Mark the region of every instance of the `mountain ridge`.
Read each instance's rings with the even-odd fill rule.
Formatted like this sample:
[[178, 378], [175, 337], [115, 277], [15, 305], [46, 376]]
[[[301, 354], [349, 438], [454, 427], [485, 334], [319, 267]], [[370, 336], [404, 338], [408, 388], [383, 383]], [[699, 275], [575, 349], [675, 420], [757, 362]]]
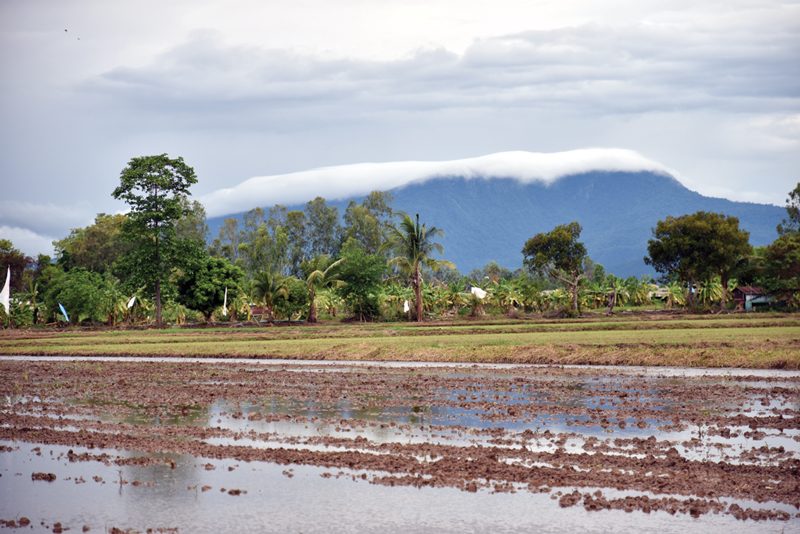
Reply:
[[[636, 276], [654, 273], [643, 261], [647, 243], [658, 220], [702, 210], [718, 212], [738, 217], [742, 228], [750, 232], [752, 245], [766, 245], [777, 237], [775, 228], [786, 213], [779, 207], [703, 196], [687, 188], [676, 178], [663, 172], [641, 171], [590, 171], [563, 176], [548, 183], [533, 181], [526, 183], [508, 177], [492, 177], [485, 179], [464, 178], [459, 176], [438, 177], [389, 189], [393, 196], [392, 206], [395, 210], [420, 214], [422, 222], [443, 228], [444, 257], [453, 261], [463, 274], [493, 261], [512, 269], [522, 266], [521, 250], [525, 241], [536, 233], [548, 231], [557, 225], [576, 220], [584, 227], [581, 239], [586, 245], [591, 258], [618, 276]], [[328, 202], [338, 208], [341, 216], [350, 200], [361, 201], [363, 195]], [[210, 235], [215, 236], [224, 217], [209, 218]], [[286, 206], [290, 209], [302, 209], [303, 203]]]

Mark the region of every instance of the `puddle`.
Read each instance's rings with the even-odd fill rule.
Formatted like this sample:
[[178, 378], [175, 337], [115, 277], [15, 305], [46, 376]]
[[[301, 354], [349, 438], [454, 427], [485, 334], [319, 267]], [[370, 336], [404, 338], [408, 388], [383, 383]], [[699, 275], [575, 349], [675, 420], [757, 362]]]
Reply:
[[[589, 514], [579, 506], [560, 508], [549, 494], [515, 493], [493, 493], [485, 489], [473, 493], [447, 488], [386, 487], [369, 483], [371, 472], [201, 458], [185, 455], [166, 455], [158, 459], [174, 461], [174, 469], [165, 463], [153, 466], [107, 466], [98, 462], [66, 462], [67, 447], [40, 446], [41, 457], [30, 453], [31, 445], [19, 444], [20, 450], [0, 455], [0, 519], [27, 517], [32, 521], [33, 532], [49, 532], [56, 521], [78, 533], [85, 524], [95, 533], [112, 528], [175, 528], [191, 532], [247, 531], [270, 532], [380, 532], [395, 531], [455, 532], [474, 531], [509, 532], [643, 532], [676, 533], [699, 530], [710, 533], [789, 532], [798, 527], [797, 522], [763, 523], [738, 521], [731, 516], [708, 514], [696, 519], [684, 514], [671, 515], [660, 511], [645, 515], [613, 510]], [[33, 472], [58, 472], [54, 482], [31, 481]], [[74, 449], [76, 453], [116, 453], [112, 450]], [[626, 493], [603, 490], [610, 499]], [[231, 489], [243, 491], [238, 496], [227, 493]]]

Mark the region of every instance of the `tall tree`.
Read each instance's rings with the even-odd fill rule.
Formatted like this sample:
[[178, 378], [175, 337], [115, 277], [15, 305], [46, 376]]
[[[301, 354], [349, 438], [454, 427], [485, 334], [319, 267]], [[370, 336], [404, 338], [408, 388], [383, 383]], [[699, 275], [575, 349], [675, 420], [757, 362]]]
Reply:
[[178, 238], [194, 241], [205, 245], [209, 230], [206, 219], [206, 212], [204, 206], [198, 201], [193, 201], [186, 197], [180, 199], [183, 215], [176, 221], [176, 233]]
[[378, 253], [386, 240], [392, 226], [393, 211], [390, 205], [392, 198], [391, 193], [387, 192], [374, 191], [368, 194], [360, 204], [354, 201], [350, 202], [344, 214], [344, 221], [345, 225], [343, 229], [344, 239], [353, 238], [359, 241], [368, 253], [373, 254]]
[[694, 292], [700, 282], [707, 283], [715, 276], [719, 276], [722, 284], [722, 295], [721, 302], [724, 307], [727, 296], [729, 280], [744, 264], [752, 249], [749, 243], [749, 233], [739, 228], [738, 218], [721, 214], [700, 211], [693, 214], [679, 217], [670, 217], [658, 222], [653, 232], [653, 239], [648, 241], [648, 256], [644, 259], [645, 263], [653, 266], [657, 272], [662, 273], [665, 280], [678, 280], [688, 285], [690, 303], [695, 306]]
[[764, 262], [763, 273], [761, 277], [762, 284], [769, 290], [779, 294], [794, 308], [800, 307], [800, 232], [785, 233], [764, 249]]
[[579, 311], [579, 288], [581, 280], [586, 277], [585, 272], [585, 263], [587, 259], [587, 251], [585, 245], [578, 241], [582, 229], [579, 223], [573, 222], [565, 225], [559, 225], [550, 232], [537, 234], [527, 241], [522, 250], [525, 264], [532, 273], [546, 276], [565, 285], [571, 295], [571, 304], [572, 312], [577, 315]]
[[288, 251], [287, 250], [288, 270], [290, 275], [300, 277], [303, 273], [302, 264], [306, 257], [307, 242], [306, 235], [306, 221], [304, 212], [297, 210], [287, 212], [285, 223]]
[[226, 218], [219, 229], [218, 236], [211, 244], [211, 251], [213, 255], [224, 257], [236, 264], [239, 257], [240, 231], [238, 225], [238, 219], [234, 218]]
[[581, 225], [576, 222], [558, 225], [549, 232], [538, 234], [527, 240], [522, 250], [525, 264], [533, 274], [543, 275], [563, 284], [570, 293], [572, 302], [572, 313], [577, 315], [580, 311], [580, 306], [578, 298], [578, 291], [581, 282], [586, 276], [586, 246], [577, 239], [581, 237]]
[[170, 158], [165, 154], [132, 158], [120, 174], [120, 184], [112, 193], [114, 198], [125, 201], [131, 208], [125, 226], [127, 233], [134, 241], [134, 246], [128, 254], [133, 256], [127, 264], [142, 281], [153, 290], [156, 307], [156, 324], [162, 326], [162, 285], [167, 279], [171, 270], [180, 260], [180, 248], [176, 230], [178, 220], [188, 213], [183, 199], [188, 196], [190, 186], [197, 182], [194, 170], [184, 162], [183, 158]]
[[422, 268], [426, 267], [435, 271], [446, 266], [453, 266], [451, 262], [444, 260], [438, 260], [433, 257], [434, 253], [443, 254], [443, 248], [441, 244], [435, 242], [434, 239], [442, 235], [444, 231], [434, 226], [429, 228], [424, 224], [420, 224], [418, 213], [413, 220], [408, 214], [400, 213], [401, 219], [399, 225], [390, 229], [387, 247], [396, 255], [388, 261], [408, 277], [415, 295], [415, 301], [416, 321], [423, 322], [422, 278]]
[[780, 223], [777, 228], [778, 233], [781, 235], [800, 232], [800, 181], [795, 188], [788, 193], [788, 197], [786, 203], [787, 218]]
[[323, 254], [334, 256], [338, 255], [341, 232], [337, 207], [328, 206], [322, 197], [317, 197], [307, 203], [305, 207], [308, 248], [308, 258]]

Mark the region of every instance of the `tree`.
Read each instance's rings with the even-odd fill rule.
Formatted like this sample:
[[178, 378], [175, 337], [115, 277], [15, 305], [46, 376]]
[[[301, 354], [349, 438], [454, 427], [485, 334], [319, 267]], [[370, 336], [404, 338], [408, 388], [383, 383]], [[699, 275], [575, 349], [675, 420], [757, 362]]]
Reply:
[[306, 261], [302, 265], [306, 280], [309, 303], [307, 319], [308, 323], [317, 323], [317, 310], [315, 299], [317, 290], [335, 286], [342, 283], [338, 276], [337, 268], [344, 261], [343, 257], [333, 262], [328, 255], [321, 255]]
[[11, 271], [11, 292], [21, 291], [25, 286], [26, 282], [23, 280], [25, 271], [34, 263], [33, 259], [27, 256], [15, 247], [10, 240], [0, 238], [0, 290], [5, 282], [8, 267]]
[[785, 300], [794, 308], [800, 307], [800, 232], [783, 234], [764, 250], [764, 263], [762, 283], [769, 290], [782, 295]]
[[131, 246], [130, 240], [125, 239], [123, 229], [128, 216], [121, 214], [109, 215], [101, 213], [96, 216], [94, 223], [84, 228], [76, 228], [71, 230], [69, 236], [54, 242], [57, 263], [67, 270], [74, 268], [82, 268], [101, 273], [111, 271], [115, 262], [130, 250]]
[[279, 274], [268, 270], [257, 272], [254, 278], [252, 289], [254, 297], [263, 305], [268, 317], [270, 321], [274, 319], [276, 307], [280, 299], [286, 299], [289, 295], [285, 278]]
[[777, 227], [777, 232], [781, 235], [800, 232], [800, 181], [795, 188], [788, 193], [788, 197], [786, 203], [787, 219], [784, 219]]
[[66, 272], [53, 268], [53, 278], [48, 285], [45, 297], [46, 306], [52, 315], [58, 313], [60, 303], [66, 308], [70, 318], [70, 322], [78, 324], [86, 320], [95, 321], [103, 321], [107, 319], [107, 299], [108, 287], [107, 282], [100, 274], [80, 268], [76, 268]]
[[388, 261], [395, 266], [410, 280], [415, 296], [416, 321], [423, 322], [422, 277], [422, 268], [426, 267], [434, 271], [446, 266], [453, 266], [451, 262], [444, 260], [437, 260], [432, 257], [434, 252], [443, 253], [443, 248], [441, 244], [434, 242], [434, 238], [443, 234], [442, 230], [434, 226], [429, 228], [419, 222], [419, 214], [413, 219], [407, 214], [401, 213], [399, 226], [390, 228], [387, 246], [396, 255]]
[[211, 249], [213, 255], [224, 257], [236, 264], [239, 256], [240, 232], [238, 226], [238, 219], [234, 218], [226, 218], [219, 230], [218, 237], [212, 242]]
[[120, 184], [112, 193], [114, 198], [125, 201], [131, 209], [125, 225], [126, 232], [135, 243], [128, 256], [132, 256], [127, 263], [128, 268], [133, 269], [132, 275], [146, 284], [154, 293], [157, 325], [162, 326], [162, 284], [167, 280], [171, 270], [181, 260], [176, 229], [178, 220], [188, 213], [184, 199], [189, 193], [190, 186], [197, 182], [194, 170], [180, 158], [171, 159], [165, 154], [132, 158], [120, 174]]
[[730, 278], [743, 267], [752, 250], [749, 241], [749, 233], [739, 229], [739, 218], [701, 211], [696, 213], [679, 217], [670, 217], [658, 222], [653, 232], [654, 238], [648, 241], [648, 257], [644, 258], [645, 263], [653, 266], [657, 272], [662, 273], [665, 281], [678, 280], [688, 285], [691, 306], [695, 305], [694, 293], [700, 282], [708, 283], [714, 276], [719, 276], [722, 284], [721, 306], [725, 306]]
[[209, 230], [206, 220], [206, 214], [204, 206], [198, 201], [191, 201], [186, 196], [180, 198], [180, 201], [183, 214], [176, 222], [176, 233], [178, 238], [197, 242], [205, 245]]
[[373, 254], [377, 253], [381, 250], [391, 228], [391, 220], [394, 212], [390, 206], [392, 195], [388, 192], [372, 191], [359, 205], [354, 201], [350, 202], [344, 214], [344, 239], [353, 238], [359, 241], [368, 253]]
[[578, 241], [582, 229], [579, 223], [572, 222], [565, 225], [559, 225], [549, 232], [535, 235], [526, 242], [522, 250], [525, 264], [531, 273], [546, 276], [565, 285], [572, 297], [572, 312], [577, 315], [579, 311], [579, 302], [578, 295], [580, 282], [585, 276], [585, 263], [587, 259], [587, 251], [583, 243]]
[[300, 277], [303, 273], [302, 264], [306, 257], [307, 242], [306, 238], [305, 219], [305, 213], [294, 209], [286, 214], [285, 226], [288, 246], [287, 254], [288, 258], [288, 268], [289, 274]]
[[328, 206], [322, 197], [317, 197], [306, 204], [305, 208], [308, 250], [307, 251], [308, 257], [313, 257], [322, 254], [326, 254], [330, 256], [336, 256], [339, 250], [341, 228], [339, 222], [338, 208]]
[[382, 256], [375, 254], [368, 254], [360, 244], [353, 239], [349, 239], [342, 245], [341, 256], [344, 260], [339, 267], [339, 278], [343, 283], [338, 286], [336, 290], [359, 321], [371, 320], [379, 315], [379, 299], [382, 279], [386, 271], [386, 261]]
[[245, 273], [240, 268], [232, 264], [226, 259], [204, 255], [201, 260], [196, 262], [187, 269], [177, 280], [178, 296], [178, 301], [189, 308], [202, 312], [207, 322], [216, 309], [223, 305], [224, 301], [226, 288], [228, 292], [228, 301], [232, 302], [237, 295]]

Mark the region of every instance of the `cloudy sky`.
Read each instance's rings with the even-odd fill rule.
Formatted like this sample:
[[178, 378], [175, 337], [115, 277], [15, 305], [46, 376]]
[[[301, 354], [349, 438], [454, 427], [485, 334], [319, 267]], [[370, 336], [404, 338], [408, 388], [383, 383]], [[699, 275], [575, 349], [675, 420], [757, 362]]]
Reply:
[[676, 171], [683, 183], [704, 194], [781, 205], [800, 177], [800, 2], [791, 0], [651, 1], [422, 0], [162, 1], [3, 0], [0, 4], [0, 237], [9, 237], [29, 254], [49, 249], [51, 240], [90, 222], [97, 212], [112, 212], [123, 208], [109, 197], [126, 162], [133, 156], [164, 152], [182, 156], [199, 174], [195, 194], [212, 199], [214, 192], [256, 176], [285, 174], [317, 167], [365, 162], [461, 159], [504, 151], [556, 152], [591, 147], [628, 149]]

